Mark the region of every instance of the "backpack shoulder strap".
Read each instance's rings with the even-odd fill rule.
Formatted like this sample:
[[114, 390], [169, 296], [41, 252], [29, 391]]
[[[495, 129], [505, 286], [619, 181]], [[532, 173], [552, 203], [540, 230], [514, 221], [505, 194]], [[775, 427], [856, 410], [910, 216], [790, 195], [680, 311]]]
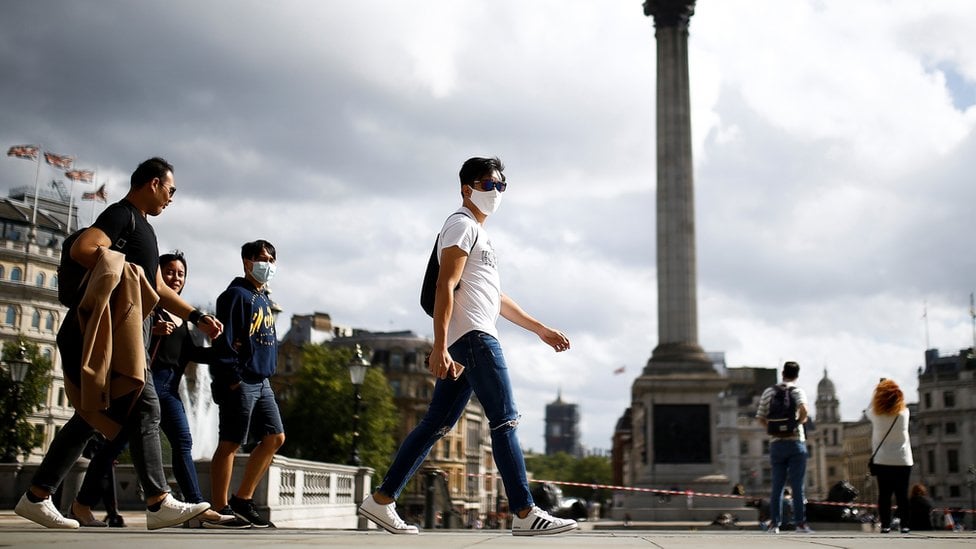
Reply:
[[124, 248], [126, 244], [128, 239], [135, 231], [136, 227], [136, 223], [135, 214], [130, 211], [130, 222], [125, 231], [121, 234], [117, 240], [113, 245], [116, 249], [120, 250]]

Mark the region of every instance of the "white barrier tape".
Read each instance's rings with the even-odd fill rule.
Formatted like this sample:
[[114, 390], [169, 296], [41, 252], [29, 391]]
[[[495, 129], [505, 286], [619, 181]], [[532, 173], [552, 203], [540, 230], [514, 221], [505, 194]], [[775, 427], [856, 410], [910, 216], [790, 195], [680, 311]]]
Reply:
[[[542, 479], [532, 479], [531, 482], [541, 482], [569, 486], [620, 491], [651, 493], [662, 495], [668, 495], [693, 497], [697, 496], [751, 500], [757, 497], [731, 494], [723, 494], [699, 492], [688, 490], [670, 490], [610, 485], [591, 483], [582, 483], [567, 481], [558, 481]], [[808, 500], [807, 504], [815, 503], [820, 505], [865, 508], [877, 508], [877, 504], [859, 503], [851, 502], [847, 503], [823, 501], [812, 501]], [[975, 509], [959, 509], [951, 510], [947, 508], [934, 508], [933, 511], [942, 512], [955, 512], [967, 514], [976, 513]], [[469, 473], [465, 476], [474, 477], [484, 477], [489, 475]]]

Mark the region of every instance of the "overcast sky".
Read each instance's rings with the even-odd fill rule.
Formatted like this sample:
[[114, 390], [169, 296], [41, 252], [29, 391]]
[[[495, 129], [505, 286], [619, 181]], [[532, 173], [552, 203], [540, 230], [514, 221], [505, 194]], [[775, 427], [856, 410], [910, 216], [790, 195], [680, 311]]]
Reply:
[[[153, 221], [163, 251], [180, 247], [189, 259], [186, 298], [209, 304], [241, 270], [239, 247], [245, 241], [263, 237], [277, 245], [279, 262], [272, 296], [285, 309], [277, 325], [282, 338], [292, 315], [327, 311], [336, 324], [378, 331], [408, 329], [429, 336], [433, 328], [418, 304], [420, 283], [435, 233], [460, 202], [457, 170], [471, 156], [499, 155], [510, 183], [501, 207], [486, 223], [497, 249], [504, 289], [530, 313], [571, 336], [573, 350], [556, 355], [535, 336], [501, 320], [501, 335], [523, 419], [520, 430], [523, 446], [542, 452], [544, 407], [562, 390], [564, 400], [580, 404], [583, 443], [608, 449], [614, 424], [629, 403], [631, 385], [657, 344], [655, 253], [655, 50], [653, 20], [643, 16], [640, 0], [247, 1], [15, 0], [4, 3], [0, 37], [0, 145], [41, 144], [46, 151], [74, 156], [78, 168], [95, 169], [114, 202], [126, 193], [129, 174], [141, 160], [159, 154], [174, 163], [178, 193], [172, 206]], [[972, 239], [976, 198], [976, 50], [972, 46], [976, 1], [702, 0], [691, 21], [689, 38], [696, 197], [700, 343], [707, 351], [724, 351], [728, 365], [771, 367], [796, 359], [811, 399], [826, 369], [837, 387], [843, 419], [857, 420], [879, 375], [894, 378], [917, 400], [916, 373], [927, 345], [949, 355], [974, 344], [968, 297], [976, 287]], [[0, 191], [34, 182], [34, 164], [7, 156], [0, 159]], [[40, 171], [43, 186], [59, 174], [44, 164]]]

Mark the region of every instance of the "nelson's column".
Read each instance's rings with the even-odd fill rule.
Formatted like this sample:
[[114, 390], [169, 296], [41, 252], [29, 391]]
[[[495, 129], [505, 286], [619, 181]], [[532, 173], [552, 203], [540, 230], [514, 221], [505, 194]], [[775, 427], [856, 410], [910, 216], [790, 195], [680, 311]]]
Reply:
[[[646, 0], [643, 5], [645, 15], [653, 17], [656, 30], [656, 136], [657, 150], [656, 241], [658, 292], [658, 343], [642, 373], [633, 383], [631, 412], [632, 442], [625, 484], [640, 487], [711, 492], [728, 490], [728, 480], [717, 463], [717, 431], [719, 396], [727, 381], [716, 370], [698, 342], [694, 200], [688, 58], [688, 26], [695, 7], [695, 0]], [[648, 493], [632, 493], [626, 497], [624, 506], [634, 519], [657, 520], [689, 518], [696, 513], [684, 503], [665, 502]]]

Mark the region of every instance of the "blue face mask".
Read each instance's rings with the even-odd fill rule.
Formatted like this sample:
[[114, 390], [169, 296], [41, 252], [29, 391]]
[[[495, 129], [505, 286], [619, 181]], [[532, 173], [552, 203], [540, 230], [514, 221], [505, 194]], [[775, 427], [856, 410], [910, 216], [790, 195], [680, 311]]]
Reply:
[[274, 278], [276, 271], [276, 266], [274, 263], [263, 261], [254, 261], [252, 265], [250, 273], [257, 282], [263, 285], [269, 282]]

